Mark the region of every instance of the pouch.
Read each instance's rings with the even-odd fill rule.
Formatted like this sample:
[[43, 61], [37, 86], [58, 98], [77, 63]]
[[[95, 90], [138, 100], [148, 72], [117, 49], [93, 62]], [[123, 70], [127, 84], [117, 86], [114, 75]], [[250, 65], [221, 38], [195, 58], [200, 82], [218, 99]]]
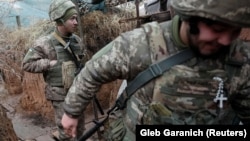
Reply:
[[72, 84], [75, 76], [76, 67], [77, 68], [75, 63], [72, 61], [65, 61], [67, 62], [63, 62], [62, 65], [62, 78], [63, 84], [65, 89], [68, 90]]

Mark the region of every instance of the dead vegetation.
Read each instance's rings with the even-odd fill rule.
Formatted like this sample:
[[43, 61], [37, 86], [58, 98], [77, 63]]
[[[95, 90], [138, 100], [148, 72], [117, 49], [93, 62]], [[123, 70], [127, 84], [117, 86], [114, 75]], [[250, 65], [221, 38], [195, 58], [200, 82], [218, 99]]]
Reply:
[[[39, 36], [43, 36], [48, 34], [54, 30], [54, 23], [47, 20], [43, 20], [29, 27], [16, 30], [12, 31], [8, 29], [1, 25], [0, 32], [0, 71], [6, 88], [9, 94], [21, 94], [22, 96], [20, 101], [20, 105], [24, 110], [38, 113], [44, 118], [51, 120], [53, 120], [53, 110], [49, 102], [45, 99], [44, 94], [44, 82], [43, 78], [41, 74], [35, 74], [24, 72], [21, 67], [21, 62], [25, 54], [29, 47], [32, 47], [33, 41], [39, 37]], [[134, 29], [136, 26], [136, 21], [132, 21], [123, 23], [119, 23], [120, 19], [135, 17], [135, 11], [124, 11], [125, 7], [122, 9], [111, 9], [105, 14], [101, 12], [97, 11], [87, 14], [83, 17], [81, 19], [83, 34], [83, 42], [88, 52], [90, 57], [99, 50], [119, 35], [120, 33]], [[119, 80], [102, 86], [102, 87], [98, 95], [101, 105], [105, 108], [109, 107], [111, 103], [115, 100], [117, 92], [121, 83]], [[250, 39], [250, 33], [249, 29], [242, 30], [241, 39], [249, 41]]]
[[[53, 120], [53, 111], [49, 102], [45, 99], [44, 94], [44, 82], [42, 74], [35, 74], [22, 71], [21, 64], [22, 60], [28, 48], [32, 47], [34, 40], [41, 36], [47, 35], [54, 30], [54, 23], [47, 20], [42, 20], [33, 25], [26, 28], [23, 28], [12, 31], [5, 28], [1, 28], [0, 41], [0, 61], [1, 59], [0, 66], [1, 74], [3, 77], [5, 87], [8, 91], [9, 94], [21, 94], [20, 105], [25, 111], [35, 111], [41, 115], [45, 118]], [[107, 13], [103, 13], [99, 11], [92, 12], [81, 17], [81, 21], [83, 33], [83, 42], [88, 52], [90, 57], [96, 52], [119, 35], [121, 33], [135, 28], [135, 22], [131, 22], [119, 24], [119, 20], [125, 18], [134, 17], [134, 11], [130, 12], [115, 8], [116, 9], [110, 9]], [[100, 100], [100, 104], [105, 108], [109, 107], [110, 102], [115, 99], [118, 89], [120, 85], [120, 81], [116, 81], [105, 85], [101, 87], [100, 93], [102, 93], [98, 99]]]
[[84, 43], [87, 49], [87, 50], [91, 51], [92, 54], [96, 52], [101, 48], [118, 36], [121, 32], [132, 30], [136, 26], [135, 22], [122, 23], [118, 23], [120, 19], [124, 19], [130, 17], [134, 17], [134, 12], [130, 13], [122, 11], [118, 9], [115, 9], [111, 10], [105, 14], [103, 12], [97, 11], [87, 14], [82, 18], [83, 39]]
[[[51, 118], [52, 117], [51, 113], [50, 104], [45, 102], [47, 101], [44, 98], [44, 92], [43, 90], [44, 84], [42, 76], [38, 74], [39, 75], [23, 72], [21, 68], [21, 62], [28, 48], [32, 46], [33, 41], [39, 37], [39, 36], [43, 36], [48, 34], [54, 30], [54, 23], [47, 20], [43, 20], [29, 27], [16, 30], [12, 31], [8, 29], [1, 25], [0, 34], [0, 68], [1, 74], [5, 83], [5, 87], [8, 91], [9, 94], [23, 94], [21, 101], [22, 107], [27, 110], [40, 112], [43, 116]], [[120, 19], [135, 17], [135, 11], [125, 11], [126, 7], [121, 9], [115, 8], [109, 9], [107, 13], [103, 13], [99, 11], [92, 12], [82, 17], [81, 20], [83, 35], [82, 39], [85, 46], [90, 56], [91, 56], [119, 35], [120, 33], [134, 29], [136, 26], [136, 21], [132, 21], [123, 23], [119, 23]], [[102, 94], [104, 97], [99, 99], [106, 105], [109, 106], [110, 101], [115, 97], [115, 93], [116, 89], [118, 89], [120, 82], [114, 82], [110, 84], [102, 89], [107, 94]], [[244, 40], [250, 40], [249, 29], [244, 29], [240, 37]], [[113, 96], [108, 97], [105, 95], [110, 95], [111, 91]], [[41, 105], [46, 106], [41, 109]]]

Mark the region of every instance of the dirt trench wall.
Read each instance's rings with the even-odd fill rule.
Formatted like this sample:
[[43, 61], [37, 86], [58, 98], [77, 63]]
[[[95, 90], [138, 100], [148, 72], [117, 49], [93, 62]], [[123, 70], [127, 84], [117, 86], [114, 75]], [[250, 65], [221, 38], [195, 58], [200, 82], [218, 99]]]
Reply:
[[23, 109], [27, 110], [28, 111], [35, 111], [43, 116], [44, 117], [53, 120], [54, 118], [52, 106], [50, 102], [46, 100], [45, 95], [45, 85], [44, 80], [42, 74], [37, 74], [26, 72], [24, 72], [23, 81], [23, 95], [21, 98], [20, 103]]
[[[46, 100], [45, 96], [45, 92], [44, 88], [45, 84], [42, 74], [35, 74], [26, 72], [24, 73], [23, 86], [23, 91], [24, 93], [20, 101], [22, 108], [28, 111], [34, 111], [44, 117], [50, 120], [54, 120], [54, 115], [52, 106], [50, 102]], [[97, 94], [97, 98], [102, 108], [105, 109], [113, 105], [111, 105], [116, 98], [117, 93], [121, 83], [121, 80], [117, 80], [103, 85], [100, 90]], [[91, 103], [86, 110], [86, 113], [93, 113], [93, 106]]]
[[11, 121], [7, 116], [6, 112], [3, 106], [0, 103], [0, 141], [18, 141], [18, 139], [13, 127], [13, 125]]
[[21, 94], [22, 92], [22, 81], [21, 77], [18, 77], [13, 71], [9, 70], [3, 70], [4, 78], [5, 85], [5, 89], [7, 89], [8, 93], [12, 95], [15, 94]]
[[[118, 22], [120, 18], [125, 18], [123, 13], [120, 12], [103, 14], [103, 13], [98, 11], [94, 11], [94, 12], [87, 14], [82, 18], [81, 22], [84, 35], [83, 40], [85, 46], [88, 52], [89, 57], [90, 57], [108, 43], [118, 36], [121, 32], [129, 30], [135, 28], [135, 23], [132, 22], [120, 24]], [[44, 86], [44, 81], [41, 74], [34, 74], [25, 72], [23, 78], [23, 95], [21, 99], [21, 103], [22, 107], [28, 111], [34, 111], [49, 119], [53, 119], [53, 112], [51, 104], [45, 99]], [[121, 79], [116, 81], [112, 82], [103, 85], [97, 95], [99, 102], [103, 109], [109, 108], [116, 98], [117, 93], [121, 83]], [[92, 104], [90, 104], [85, 112], [89, 113], [93, 112]], [[131, 14], [127, 14], [126, 17], [134, 15]]]
[[21, 62], [22, 58], [22, 54], [19, 51], [5, 50], [2, 48], [0, 50], [0, 61], [1, 59], [0, 66], [0, 71], [2, 76], [5, 83], [4, 87], [8, 92], [10, 95], [17, 94], [21, 94], [22, 92], [22, 71], [20, 67]]

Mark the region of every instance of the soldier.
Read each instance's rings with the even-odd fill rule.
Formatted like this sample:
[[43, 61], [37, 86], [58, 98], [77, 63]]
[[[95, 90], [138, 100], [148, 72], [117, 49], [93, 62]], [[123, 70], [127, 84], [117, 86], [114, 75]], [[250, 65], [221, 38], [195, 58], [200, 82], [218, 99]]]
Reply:
[[[46, 99], [51, 101], [54, 109], [55, 121], [58, 128], [56, 132], [52, 133], [53, 139], [61, 141], [71, 141], [70, 137], [66, 135], [62, 129], [61, 122], [60, 123], [64, 110], [63, 112], [62, 106], [63, 102], [68, 90], [68, 88], [71, 84], [75, 76], [74, 73], [81, 62], [80, 59], [83, 53], [83, 49], [81, 46], [81, 42], [80, 37], [73, 33], [77, 30], [78, 25], [77, 16], [77, 12], [75, 6], [73, 2], [69, 0], [52, 0], [49, 9], [49, 14], [50, 20], [56, 22], [56, 27], [53, 33], [44, 37], [42, 37], [36, 40], [33, 47], [29, 49], [23, 61], [22, 66], [25, 71], [33, 73], [43, 73], [44, 79], [46, 83], [45, 90]], [[79, 137], [83, 133], [84, 127], [83, 121], [83, 117], [78, 120], [83, 123], [77, 127]]]
[[[135, 140], [135, 125], [139, 125], [146, 124], [150, 125], [155, 124], [179, 125], [200, 124], [206, 125], [211, 124], [238, 124], [235, 119], [240, 119], [243, 124], [248, 124], [250, 119], [250, 83], [248, 83], [250, 79], [249, 71], [250, 67], [250, 48], [242, 41], [238, 37], [243, 27], [250, 27], [250, 5], [249, 0], [242, 0], [240, 2], [233, 0], [228, 0], [226, 4], [224, 0], [211, 0], [207, 1], [195, 0], [171, 0], [171, 5], [176, 13], [172, 20], [160, 23], [154, 22], [145, 24], [140, 28], [124, 33], [95, 54], [88, 62], [76, 78], [68, 92], [63, 106], [65, 113], [61, 121], [66, 133], [74, 137], [76, 133], [75, 129], [78, 123], [78, 118], [85, 109], [89, 102], [100, 88], [102, 84], [119, 79], [126, 79], [128, 82], [128, 86], [137, 86], [139, 82], [143, 82], [143, 79], [139, 79], [133, 80], [138, 74], [143, 75], [145, 80], [148, 76], [152, 76], [151, 72], [162, 74], [139, 87], [127, 101], [121, 117], [114, 120], [107, 131], [107, 140], [126, 140], [131, 141]], [[171, 64], [183, 57], [189, 58], [180, 63], [175, 64], [165, 71], [159, 71], [159, 65], [153, 65], [167, 58], [173, 58]], [[152, 71], [142, 72], [150, 66]], [[187, 53], [182, 56], [174, 57], [184, 52]], [[129, 93], [131, 89], [126, 89], [125, 93]]]
[[97, 11], [107, 12], [107, 8], [104, 0], [79, 0], [79, 7], [81, 15], [84, 15], [90, 12]]

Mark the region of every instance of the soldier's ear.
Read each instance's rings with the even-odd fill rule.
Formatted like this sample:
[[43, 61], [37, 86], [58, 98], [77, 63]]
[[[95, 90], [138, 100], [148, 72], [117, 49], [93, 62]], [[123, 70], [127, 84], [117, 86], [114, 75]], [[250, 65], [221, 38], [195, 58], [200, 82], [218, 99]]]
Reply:
[[62, 26], [64, 21], [61, 19], [59, 19], [55, 21], [57, 26]]

